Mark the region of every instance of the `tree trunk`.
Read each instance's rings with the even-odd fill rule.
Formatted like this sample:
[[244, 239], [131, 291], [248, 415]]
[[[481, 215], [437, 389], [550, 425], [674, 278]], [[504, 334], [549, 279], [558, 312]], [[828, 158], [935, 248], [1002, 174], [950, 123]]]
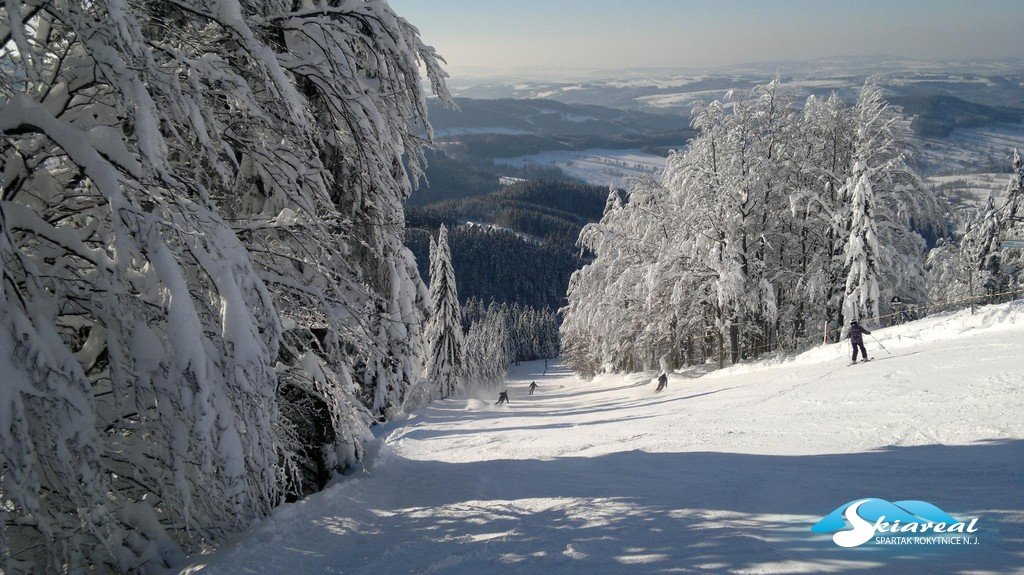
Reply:
[[738, 325], [731, 322], [729, 330], [731, 359], [731, 363], [734, 365], [738, 363], [740, 358], [739, 335]]
[[719, 369], [722, 369], [724, 366], [724, 340], [723, 335], [720, 329], [717, 332], [717, 364]]

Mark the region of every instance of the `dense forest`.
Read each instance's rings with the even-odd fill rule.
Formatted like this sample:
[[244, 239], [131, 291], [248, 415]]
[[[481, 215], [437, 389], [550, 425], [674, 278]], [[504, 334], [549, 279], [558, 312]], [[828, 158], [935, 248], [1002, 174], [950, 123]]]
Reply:
[[461, 201], [450, 201], [407, 210], [406, 243], [422, 268], [428, 260], [430, 241], [442, 224], [447, 225], [452, 260], [462, 303], [475, 299], [557, 310], [565, 304], [565, 290], [570, 275], [587, 260], [574, 242], [583, 226], [600, 218], [607, 193], [607, 189], [572, 182], [543, 181], [539, 182], [521, 182], [488, 195]]
[[447, 200], [458, 200], [485, 195], [503, 189], [502, 178], [511, 178], [519, 180], [572, 181], [557, 168], [536, 165], [514, 166], [496, 164], [491, 158], [445, 152], [444, 149], [426, 151], [425, 182], [411, 195], [406, 206], [423, 206]]
[[926, 96], [895, 96], [887, 98], [889, 102], [899, 107], [905, 116], [911, 118], [911, 129], [918, 135], [925, 137], [944, 137], [950, 135], [955, 128], [977, 127], [999, 122], [1016, 123], [1024, 122], [1024, 109], [1001, 106], [992, 106], [968, 101], [949, 95], [928, 95]]

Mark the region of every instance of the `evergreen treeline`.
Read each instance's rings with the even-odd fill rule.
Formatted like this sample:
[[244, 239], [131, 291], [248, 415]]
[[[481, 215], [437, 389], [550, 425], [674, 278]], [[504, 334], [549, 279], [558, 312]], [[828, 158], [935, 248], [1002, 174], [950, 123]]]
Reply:
[[432, 122], [440, 135], [446, 130], [500, 130], [553, 136], [600, 137], [616, 138], [626, 134], [641, 134], [671, 130], [684, 131], [689, 130], [687, 118], [676, 114], [661, 114], [612, 108], [589, 104], [571, 104], [552, 99], [502, 99], [454, 98], [459, 109], [449, 110], [440, 105], [430, 105], [429, 110]]
[[427, 354], [424, 379], [410, 393], [404, 406], [408, 410], [417, 408], [435, 398], [445, 399], [456, 394], [491, 390], [502, 383], [512, 362], [556, 357], [558, 353], [558, 326], [554, 312], [525, 306], [493, 303], [485, 306], [479, 299], [470, 299], [464, 309], [459, 306], [447, 227], [441, 225], [436, 241], [431, 235], [429, 260], [431, 313], [426, 330]]
[[492, 159], [463, 154], [450, 154], [445, 150], [431, 150], [426, 152], [426, 182], [413, 193], [407, 202], [407, 206], [423, 206], [447, 200], [457, 200], [486, 195], [503, 189], [500, 177], [510, 177], [528, 180], [573, 181], [556, 167], [534, 165], [516, 166], [504, 164], [495, 164]]
[[[454, 269], [461, 298], [464, 303], [472, 298], [555, 310], [563, 306], [569, 278], [586, 260], [574, 242], [584, 224], [600, 218], [607, 193], [603, 188], [567, 182], [522, 182], [482, 198], [408, 209], [406, 243], [423, 269], [427, 266], [429, 240], [442, 225], [447, 225]], [[502, 228], [483, 225], [465, 225], [466, 221], [491, 223]]]
[[472, 325], [479, 323], [485, 324], [499, 320], [505, 324], [509, 353], [513, 361], [529, 361], [556, 357], [559, 352], [559, 325], [555, 311], [544, 308], [539, 309], [518, 304], [497, 303], [493, 302], [486, 306], [480, 298], [470, 298], [463, 309], [463, 323], [466, 330], [472, 333]]
[[583, 135], [571, 136], [552, 136], [529, 134], [470, 134], [447, 138], [453, 141], [446, 145], [462, 155], [491, 159], [496, 158], [507, 158], [530, 155], [553, 150], [584, 150], [596, 148], [617, 149], [624, 149], [650, 147], [666, 147], [678, 149], [697, 134], [695, 130], [687, 129], [645, 134], [622, 134], [614, 136]]
[[[473, 297], [485, 300], [557, 309], [564, 304], [565, 291], [570, 275], [584, 263], [577, 252], [561, 244], [539, 243], [525, 239], [510, 231], [477, 227], [460, 226], [449, 229], [449, 238], [459, 292], [463, 302]], [[431, 231], [427, 229], [409, 229], [405, 241], [421, 266], [426, 266]]]
[[407, 227], [433, 227], [442, 222], [449, 224], [459, 224], [467, 222], [485, 222], [508, 228], [528, 235], [573, 245], [580, 231], [585, 224], [596, 221], [601, 217], [607, 195], [607, 188], [573, 182], [548, 180], [521, 182], [485, 196], [471, 198], [461, 201], [446, 201], [424, 207], [410, 208], [407, 215]]

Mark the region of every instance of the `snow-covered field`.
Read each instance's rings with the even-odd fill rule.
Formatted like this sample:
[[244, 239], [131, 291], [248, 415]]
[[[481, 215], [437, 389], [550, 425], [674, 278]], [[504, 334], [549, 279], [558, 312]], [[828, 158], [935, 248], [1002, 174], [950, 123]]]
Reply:
[[594, 185], [609, 185], [622, 186], [624, 178], [642, 176], [649, 176], [658, 178], [666, 163], [666, 158], [644, 152], [638, 149], [613, 150], [607, 149], [590, 149], [579, 151], [549, 151], [533, 155], [511, 158], [495, 159], [496, 163], [516, 166], [533, 165], [546, 166], [559, 168], [567, 175]]
[[967, 209], [974, 210], [983, 208], [990, 193], [994, 193], [997, 207], [1005, 198], [1005, 193], [1011, 177], [1010, 173], [979, 173], [971, 174], [936, 176], [928, 177], [926, 181], [947, 198], [955, 209]]
[[[438, 401], [404, 423], [387, 426], [369, 470], [298, 503], [284, 506], [235, 545], [207, 557], [197, 557], [183, 573], [244, 574], [554, 573], [999, 573], [1024, 573], [1024, 305], [982, 307], [976, 315], [961, 311], [874, 332], [893, 355], [868, 340], [875, 362], [849, 367], [845, 345], [822, 346], [795, 357], [737, 366], [711, 373], [700, 367], [675, 373], [666, 392], [654, 394], [650, 374], [604, 376], [584, 383], [556, 363], [545, 376], [540, 362], [515, 368], [508, 385], [512, 405], [496, 408], [490, 398]], [[812, 525], [841, 504], [862, 497], [927, 500], [956, 517], [979, 516], [977, 546], [836, 546], [828, 535], [809, 532]], [[526, 387], [534, 378], [540, 386], [537, 396], [527, 396]]]
[[1024, 149], [1024, 125], [1000, 123], [976, 128], [956, 128], [949, 136], [941, 138], [912, 138], [911, 142], [916, 149], [914, 156], [927, 172], [939, 174], [969, 174], [992, 166], [1009, 167], [1014, 149]]

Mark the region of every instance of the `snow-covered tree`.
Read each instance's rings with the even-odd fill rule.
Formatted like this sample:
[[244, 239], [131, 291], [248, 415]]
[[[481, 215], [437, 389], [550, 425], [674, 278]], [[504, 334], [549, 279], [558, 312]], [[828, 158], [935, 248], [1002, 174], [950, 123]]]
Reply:
[[500, 304], [493, 302], [487, 307], [479, 300], [472, 297], [463, 308], [463, 324], [467, 331], [474, 323], [480, 322], [487, 323], [499, 318], [506, 324], [502, 332], [506, 333], [509, 361], [528, 361], [552, 358], [559, 356], [559, 332], [558, 319], [552, 310], [545, 308], [535, 308], [531, 306]]
[[974, 271], [964, 252], [958, 243], [948, 238], [942, 238], [936, 247], [929, 251], [926, 263], [929, 299], [933, 302], [945, 302], [960, 301], [969, 297]]
[[[1012, 161], [1012, 175], [1007, 187], [1003, 204], [1000, 206], [999, 215], [1003, 240], [1024, 239], [1024, 161], [1018, 151], [1014, 150]], [[1002, 264], [1004, 272], [1009, 276], [1007, 288], [1024, 286], [1024, 273], [1024, 250], [1003, 249]]]
[[512, 361], [512, 335], [509, 328], [510, 322], [507, 309], [493, 304], [485, 311], [476, 316], [470, 325], [465, 340], [465, 358], [464, 389], [468, 392], [493, 390], [503, 383], [507, 374], [507, 370]]
[[1012, 290], [1019, 281], [1020, 273], [1024, 260], [1020, 251], [1002, 248], [1003, 240], [1024, 237], [1024, 162], [1015, 150], [1013, 158], [1012, 173], [1002, 204], [997, 206], [994, 194], [990, 193], [984, 205], [968, 223], [961, 241], [962, 256], [968, 266], [972, 281], [978, 295], [986, 294], [990, 296]]
[[845, 265], [849, 270], [846, 281], [843, 309], [845, 318], [876, 322], [879, 315], [879, 243], [874, 219], [875, 201], [866, 165], [859, 162], [854, 167], [854, 174], [851, 178], [851, 205], [850, 210], [852, 217], [847, 246], [845, 252]]
[[423, 133], [430, 134], [420, 70], [425, 69], [435, 94], [449, 102], [439, 59], [414, 28], [381, 0], [292, 3], [229, 0], [144, 3], [58, 1], [9, 2], [0, 9], [0, 112], [2, 192], [0, 212], [0, 532], [5, 573], [160, 570], [197, 545], [244, 527], [290, 494], [316, 489], [332, 471], [358, 462], [373, 419], [399, 401], [421, 366], [420, 337], [427, 297], [411, 255], [402, 247], [403, 203], [421, 173]]
[[432, 241], [430, 251], [430, 296], [432, 305], [427, 331], [427, 340], [428, 352], [425, 371], [427, 380], [434, 386], [437, 396], [443, 399], [450, 397], [458, 391], [464, 376], [464, 345], [460, 307], [447, 237], [447, 228], [442, 224], [436, 243]]
[[998, 293], [1002, 283], [1002, 267], [1001, 228], [1000, 213], [996, 206], [994, 195], [990, 193], [983, 208], [979, 212], [977, 218], [970, 223], [962, 241], [962, 245], [969, 265], [973, 274], [972, 280], [977, 288], [986, 290], [989, 294]]
[[1024, 227], [1024, 160], [1018, 150], [1014, 150], [1011, 165], [1011, 178], [1008, 183], [1003, 204], [1000, 208], [1000, 219], [1004, 222], [1007, 229], [1019, 229]]
[[671, 154], [661, 181], [630, 181], [627, 192], [610, 194], [603, 219], [583, 229], [578, 242], [596, 257], [571, 277], [562, 327], [562, 348], [569, 363], [583, 375], [605, 370], [657, 369], [662, 357], [673, 365], [716, 358], [720, 364], [821, 340], [823, 327], [834, 338], [843, 319], [844, 300], [866, 308], [873, 317], [885, 312], [891, 296], [920, 303], [927, 301], [924, 265], [925, 243], [921, 233], [940, 224], [942, 208], [917, 176], [909, 162], [899, 117], [869, 81], [854, 106], [847, 106], [835, 95], [825, 99], [809, 98], [801, 109], [774, 81], [751, 92], [750, 97], [697, 106], [692, 124], [701, 131], [685, 151]]

